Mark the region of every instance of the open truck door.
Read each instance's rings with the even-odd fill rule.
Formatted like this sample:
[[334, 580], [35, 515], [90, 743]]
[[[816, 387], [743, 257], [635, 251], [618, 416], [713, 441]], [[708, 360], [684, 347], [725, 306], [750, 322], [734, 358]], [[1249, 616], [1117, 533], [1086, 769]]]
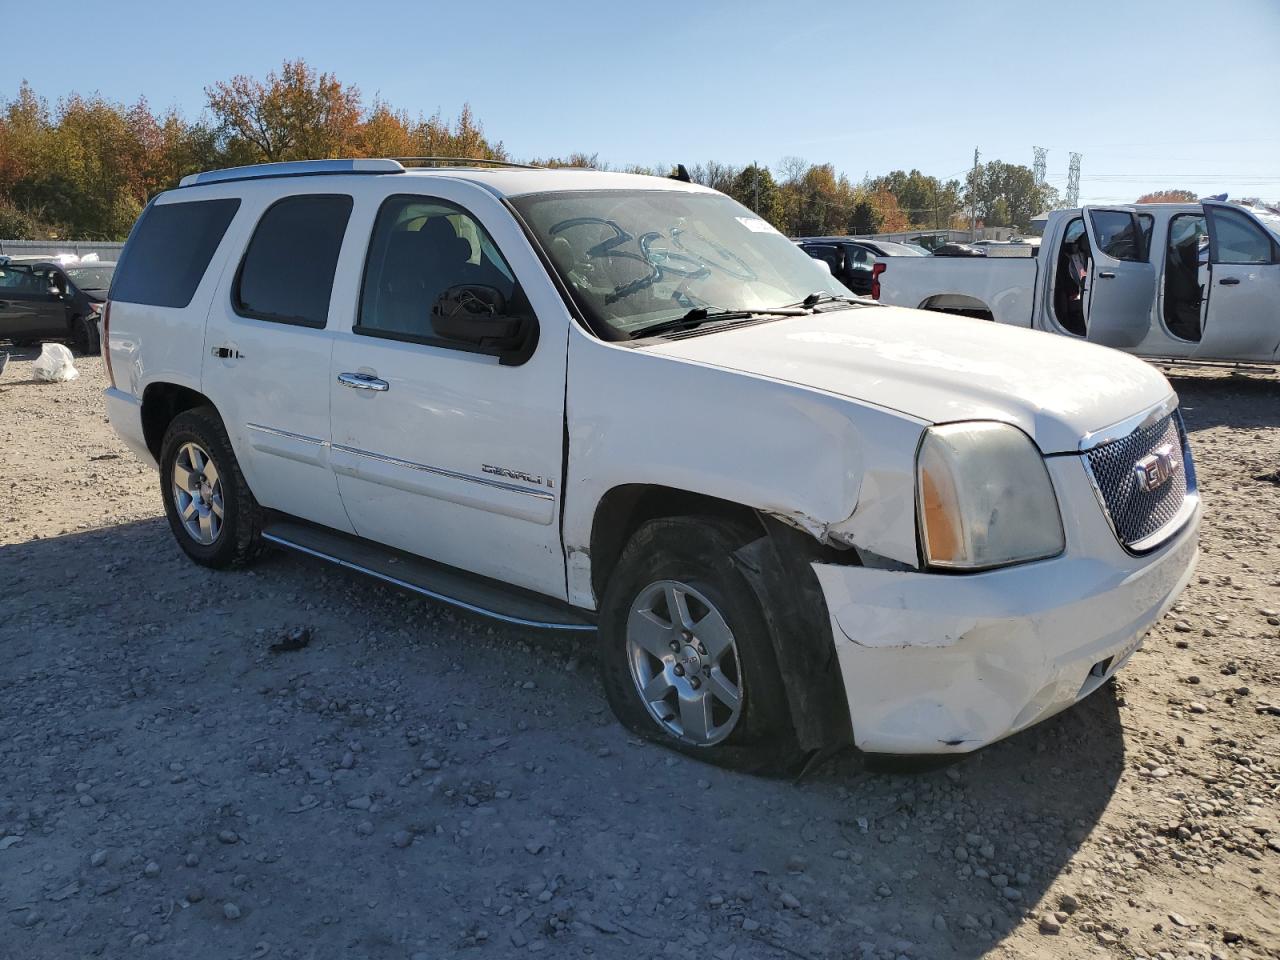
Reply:
[[1218, 201], [1205, 201], [1203, 205], [1208, 223], [1209, 254], [1204, 294], [1206, 301], [1203, 334], [1194, 355], [1198, 358], [1227, 360], [1272, 359], [1280, 350], [1280, 239], [1255, 216], [1238, 206]]
[[1119, 348], [1132, 348], [1142, 342], [1148, 333], [1156, 291], [1155, 274], [1139, 218], [1132, 209], [1088, 206], [1084, 219], [1092, 255], [1087, 278], [1086, 328], [1088, 341]]

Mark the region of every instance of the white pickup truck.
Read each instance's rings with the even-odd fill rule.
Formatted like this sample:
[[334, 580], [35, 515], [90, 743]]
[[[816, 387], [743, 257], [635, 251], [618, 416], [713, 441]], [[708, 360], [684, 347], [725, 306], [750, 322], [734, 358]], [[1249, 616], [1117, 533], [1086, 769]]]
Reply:
[[1146, 357], [1207, 361], [1273, 361], [1280, 358], [1280, 217], [1223, 202], [1206, 201], [1194, 204], [1155, 204], [1120, 207], [1089, 206], [1051, 212], [1038, 256], [1028, 247], [1018, 256], [975, 258], [894, 258], [878, 270], [879, 299], [882, 303], [956, 313], [1088, 340]]

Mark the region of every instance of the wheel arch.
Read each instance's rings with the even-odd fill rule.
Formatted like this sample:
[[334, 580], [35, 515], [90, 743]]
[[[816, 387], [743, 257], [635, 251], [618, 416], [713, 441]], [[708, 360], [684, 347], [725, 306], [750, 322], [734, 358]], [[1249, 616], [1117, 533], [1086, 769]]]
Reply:
[[606, 492], [597, 504], [592, 521], [589, 549], [592, 591], [598, 600], [627, 543], [644, 522], [662, 517], [705, 515], [734, 517], [759, 525], [759, 514], [752, 508], [706, 494], [656, 484], [636, 483], [617, 486]]
[[188, 410], [203, 406], [215, 407], [211, 400], [197, 390], [171, 382], [162, 381], [149, 384], [144, 390], [142, 398], [141, 417], [145, 443], [153, 456], [159, 463], [161, 447], [166, 430], [175, 417]]
[[974, 317], [979, 319], [994, 320], [994, 314], [990, 306], [979, 298], [964, 294], [937, 294], [927, 298], [919, 305], [919, 309], [948, 313], [957, 315]]
[[795, 733], [802, 749], [814, 751], [852, 743], [852, 730], [826, 602], [812, 565], [816, 561], [858, 564], [857, 552], [838, 550], [820, 543], [814, 536], [756, 508], [693, 491], [639, 482], [611, 488], [598, 502], [592, 524], [590, 554], [592, 588], [597, 601], [603, 594], [625, 546], [639, 527], [649, 520], [677, 516], [715, 516], [735, 519], [760, 534], [743, 545], [728, 559], [752, 586], [761, 601], [778, 664]]

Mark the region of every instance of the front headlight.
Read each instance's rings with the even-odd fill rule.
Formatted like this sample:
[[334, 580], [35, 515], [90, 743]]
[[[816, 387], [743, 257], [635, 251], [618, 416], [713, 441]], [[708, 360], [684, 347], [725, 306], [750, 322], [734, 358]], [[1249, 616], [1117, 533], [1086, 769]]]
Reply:
[[1065, 546], [1061, 517], [1053, 487], [1041, 453], [1027, 435], [1009, 424], [979, 421], [935, 426], [927, 430], [917, 456], [917, 504], [920, 540], [926, 565], [937, 568], [976, 570], [1046, 558], [1060, 554]]

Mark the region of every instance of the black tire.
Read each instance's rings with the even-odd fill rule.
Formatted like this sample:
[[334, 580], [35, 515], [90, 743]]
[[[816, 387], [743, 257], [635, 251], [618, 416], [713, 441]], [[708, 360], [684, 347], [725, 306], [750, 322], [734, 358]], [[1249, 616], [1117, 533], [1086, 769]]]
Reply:
[[[161, 445], [160, 466], [160, 487], [166, 515], [175, 538], [185, 553], [196, 563], [213, 568], [239, 567], [249, 563], [263, 551], [264, 545], [260, 535], [263, 522], [262, 512], [243, 476], [220, 417], [214, 408], [206, 406], [182, 412], [169, 425]], [[221, 487], [222, 520], [219, 531], [211, 543], [199, 543], [188, 530], [179, 514], [174, 491], [175, 471], [179, 455], [185, 445], [193, 443], [200, 447], [214, 464]]]
[[[632, 731], [693, 757], [730, 768], [762, 773], [787, 773], [805, 758], [796, 742], [785, 693], [760, 597], [733, 563], [733, 551], [762, 536], [761, 530], [742, 521], [710, 516], [662, 518], [645, 523], [631, 538], [611, 575], [600, 605], [598, 642], [600, 670], [607, 698], [618, 719]], [[661, 723], [651, 712], [637, 686], [627, 648], [628, 622], [634, 603], [658, 581], [678, 581], [696, 590], [716, 607], [731, 631], [736, 647], [742, 706], [732, 730], [719, 743], [691, 744]]]
[[74, 350], [82, 356], [97, 355], [100, 351], [100, 335], [97, 322], [85, 317], [75, 317], [72, 326], [72, 342]]

